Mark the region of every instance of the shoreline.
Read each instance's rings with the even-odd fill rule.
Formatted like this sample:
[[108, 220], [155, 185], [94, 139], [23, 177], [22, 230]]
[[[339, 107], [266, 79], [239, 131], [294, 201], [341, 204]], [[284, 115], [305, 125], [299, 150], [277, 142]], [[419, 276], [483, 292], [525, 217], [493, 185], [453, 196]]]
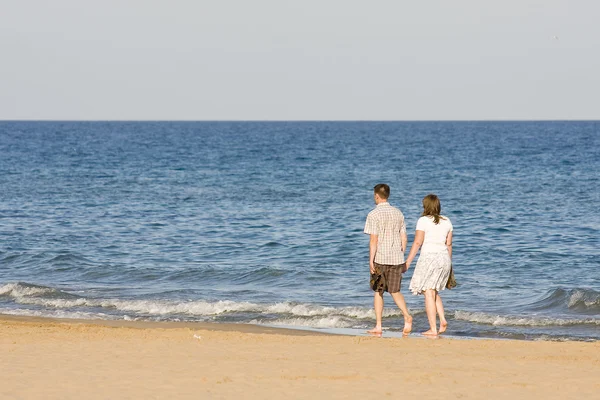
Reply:
[[279, 327], [240, 323], [183, 322], [173, 321], [144, 321], [140, 320], [136, 321], [121, 320], [85, 319], [56, 318], [50, 317], [13, 315], [5, 314], [0, 314], [0, 324], [11, 323], [15, 323], [61, 325], [94, 326], [112, 328], [151, 329], [182, 329], [247, 333], [264, 334], [275, 334], [295, 336], [320, 335], [333, 335], [333, 333], [321, 332], [308, 329], [295, 329], [287, 327]]
[[439, 396], [468, 399], [503, 399], [510, 396], [520, 399], [594, 397], [600, 390], [600, 383], [595, 377], [600, 375], [600, 342], [558, 342], [485, 339], [481, 340], [426, 339], [417, 337], [379, 339], [375, 337], [338, 335], [308, 331], [240, 324], [70, 320], [0, 315], [0, 367], [3, 372], [3, 383], [0, 387], [0, 398], [38, 399], [171, 398], [183, 399], [212, 398], [242, 398], [253, 399], [276, 398], [351, 398], [381, 396]]
[[[404, 336], [401, 330], [388, 330], [385, 326], [383, 335], [379, 337], [367, 333], [366, 329], [350, 328], [317, 328], [301, 326], [261, 325], [241, 322], [237, 323], [190, 321], [159, 321], [110, 319], [91, 319], [61, 318], [41, 316], [33, 316], [13, 314], [0, 314], [0, 323], [7, 322], [19, 322], [39, 324], [67, 324], [119, 328], [150, 329], [183, 329], [263, 334], [274, 334], [294, 336], [317, 336], [321, 335], [392, 339], [431, 339], [414, 331], [408, 336]], [[534, 342], [564, 342], [587, 343], [600, 343], [600, 340], [590, 339], [572, 339], [567, 337], [558, 339], [534, 338], [511, 338], [476, 336], [465, 336], [453, 335], [451, 331], [441, 335], [437, 339], [468, 341], [475, 340]]]

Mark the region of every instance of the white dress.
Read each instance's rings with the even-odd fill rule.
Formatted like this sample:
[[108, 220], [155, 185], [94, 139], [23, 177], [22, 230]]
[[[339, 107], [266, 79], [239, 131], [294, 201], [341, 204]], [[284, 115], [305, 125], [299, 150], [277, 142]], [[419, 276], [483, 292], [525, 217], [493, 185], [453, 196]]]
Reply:
[[452, 232], [453, 228], [450, 220], [446, 217], [441, 217], [437, 226], [433, 221], [433, 217], [425, 216], [418, 219], [416, 230], [424, 231], [424, 240], [416, 266], [408, 289], [415, 295], [422, 294], [425, 290], [432, 289], [439, 291], [444, 290], [450, 274], [451, 266], [451, 260], [446, 245], [446, 239], [449, 232]]

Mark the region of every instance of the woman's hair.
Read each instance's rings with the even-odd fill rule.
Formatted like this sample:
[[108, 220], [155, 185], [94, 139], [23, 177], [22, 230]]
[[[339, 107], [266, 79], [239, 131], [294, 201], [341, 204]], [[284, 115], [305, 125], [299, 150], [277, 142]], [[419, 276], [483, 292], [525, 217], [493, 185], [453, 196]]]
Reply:
[[422, 202], [423, 206], [423, 211], [422, 216], [432, 216], [435, 224], [438, 224], [440, 220], [441, 209], [441, 205], [438, 197], [434, 194], [429, 194], [424, 197]]

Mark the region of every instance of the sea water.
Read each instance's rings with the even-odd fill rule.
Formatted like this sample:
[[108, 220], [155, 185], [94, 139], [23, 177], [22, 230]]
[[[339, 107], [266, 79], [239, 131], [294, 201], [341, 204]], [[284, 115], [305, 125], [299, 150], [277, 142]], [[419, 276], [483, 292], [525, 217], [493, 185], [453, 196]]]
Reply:
[[[600, 340], [600, 122], [0, 122], [0, 313], [71, 318], [248, 323], [358, 332], [373, 326], [372, 293], [369, 288], [368, 237], [362, 233], [366, 214], [373, 208], [372, 187], [381, 181], [391, 186], [390, 203], [404, 211], [411, 244], [423, 197], [430, 192], [440, 196], [443, 212], [454, 224], [453, 264], [459, 287], [442, 293], [452, 336], [563, 340]], [[413, 269], [404, 276], [402, 290], [415, 317], [415, 332], [428, 329], [422, 296], [413, 296], [407, 290]], [[402, 330], [402, 315], [387, 294], [383, 325], [392, 333]]]

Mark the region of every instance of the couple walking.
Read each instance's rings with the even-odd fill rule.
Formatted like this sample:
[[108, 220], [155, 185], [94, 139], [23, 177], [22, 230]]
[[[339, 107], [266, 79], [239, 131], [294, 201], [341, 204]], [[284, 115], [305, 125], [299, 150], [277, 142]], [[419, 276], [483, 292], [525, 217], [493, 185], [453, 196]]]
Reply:
[[[423, 335], [436, 336], [447, 329], [442, 300], [439, 292], [445, 288], [451, 273], [452, 239], [453, 228], [449, 218], [440, 215], [441, 209], [440, 201], [436, 195], [430, 194], [423, 199], [423, 212], [417, 223], [414, 241], [406, 261], [404, 255], [407, 245], [406, 226], [402, 212], [388, 203], [390, 188], [385, 184], [379, 184], [374, 187], [374, 198], [376, 206], [367, 216], [364, 232], [370, 235], [370, 260], [371, 287], [374, 292], [374, 306], [376, 317], [376, 325], [369, 333], [378, 334], [382, 333], [383, 292], [388, 291], [403, 314], [405, 322], [403, 334], [411, 333], [413, 319], [408, 311], [404, 297], [400, 292], [402, 274], [408, 270], [419, 249], [422, 249], [408, 289], [415, 295], [424, 294], [426, 312], [430, 327]], [[439, 315], [440, 325], [438, 330], [435, 315]]]

